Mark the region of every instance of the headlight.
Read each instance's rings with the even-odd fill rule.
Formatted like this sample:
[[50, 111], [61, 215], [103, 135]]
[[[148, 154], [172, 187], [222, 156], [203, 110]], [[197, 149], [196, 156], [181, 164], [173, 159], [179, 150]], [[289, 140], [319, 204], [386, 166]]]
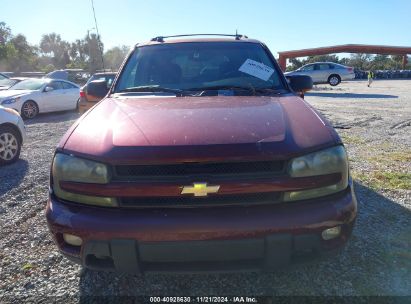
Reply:
[[107, 184], [110, 180], [109, 171], [106, 165], [96, 162], [79, 158], [65, 154], [57, 153], [53, 161], [52, 172], [52, 179], [53, 183], [52, 186], [54, 194], [58, 197], [65, 200], [92, 205], [107, 206], [117, 206], [117, 202], [115, 198], [107, 197], [92, 196], [73, 193], [65, 191], [60, 188], [60, 182], [65, 181], [85, 183]]
[[11, 98], [3, 100], [1, 104], [3, 105], [16, 103], [17, 102], [20, 100], [20, 97], [15, 97], [17, 98]]
[[346, 152], [344, 146], [337, 146], [332, 148], [327, 149], [292, 159], [289, 165], [288, 172], [291, 177], [303, 177], [323, 175], [335, 173], [340, 173], [342, 178], [338, 183], [333, 185], [324, 187], [298, 191], [286, 192], [284, 196], [284, 201], [290, 201], [308, 199], [327, 195], [341, 191], [347, 188], [348, 184], [348, 161]]

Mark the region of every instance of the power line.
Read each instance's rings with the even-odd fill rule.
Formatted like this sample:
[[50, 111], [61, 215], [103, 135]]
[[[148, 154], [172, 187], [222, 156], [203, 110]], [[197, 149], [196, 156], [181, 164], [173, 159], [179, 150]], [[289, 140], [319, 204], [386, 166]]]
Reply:
[[105, 68], [103, 56], [103, 51], [101, 47], [100, 35], [99, 32], [97, 22], [95, 11], [94, 4], [94, 0], [91, 0], [92, 7], [93, 13], [95, 23], [96, 33], [97, 31], [98, 46], [101, 54], [101, 58], [103, 67], [103, 71], [105, 71]]

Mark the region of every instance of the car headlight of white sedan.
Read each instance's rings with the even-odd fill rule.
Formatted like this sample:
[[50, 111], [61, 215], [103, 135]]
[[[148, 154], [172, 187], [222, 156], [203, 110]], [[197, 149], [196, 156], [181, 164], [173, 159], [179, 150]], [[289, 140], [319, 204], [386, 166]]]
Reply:
[[20, 101], [20, 97], [14, 97], [12, 98], [8, 98], [2, 101], [1, 104], [4, 105], [12, 104], [17, 102]]

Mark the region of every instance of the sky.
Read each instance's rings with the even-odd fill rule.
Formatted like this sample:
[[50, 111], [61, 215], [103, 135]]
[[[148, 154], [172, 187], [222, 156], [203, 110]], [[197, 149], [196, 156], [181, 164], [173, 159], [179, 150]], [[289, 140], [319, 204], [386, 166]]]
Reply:
[[[114, 46], [125, 45], [132, 46], [139, 42], [144, 42], [156, 36], [195, 33], [217, 33], [234, 34], [236, 30], [240, 33], [265, 42], [274, 54], [281, 51], [352, 43], [411, 46], [411, 0], [246, 0], [138, 0], [94, 0], [98, 28], [106, 50]], [[62, 39], [69, 41], [85, 37], [88, 29], [95, 33], [95, 27], [91, 4], [91, 0], [69, 0], [65, 1], [47, 0], [0, 0], [0, 21], [4, 21], [11, 29], [13, 34], [23, 33], [31, 44], [39, 44], [43, 34], [54, 32], [61, 35]]]

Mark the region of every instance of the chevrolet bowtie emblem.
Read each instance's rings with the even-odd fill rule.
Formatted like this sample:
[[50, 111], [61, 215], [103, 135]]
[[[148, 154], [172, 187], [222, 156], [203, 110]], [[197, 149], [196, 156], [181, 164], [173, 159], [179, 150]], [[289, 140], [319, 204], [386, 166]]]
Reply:
[[209, 186], [205, 183], [193, 183], [193, 185], [191, 186], [184, 186], [182, 190], [181, 194], [194, 194], [194, 196], [206, 196], [210, 193], [217, 193], [220, 187], [219, 185]]

